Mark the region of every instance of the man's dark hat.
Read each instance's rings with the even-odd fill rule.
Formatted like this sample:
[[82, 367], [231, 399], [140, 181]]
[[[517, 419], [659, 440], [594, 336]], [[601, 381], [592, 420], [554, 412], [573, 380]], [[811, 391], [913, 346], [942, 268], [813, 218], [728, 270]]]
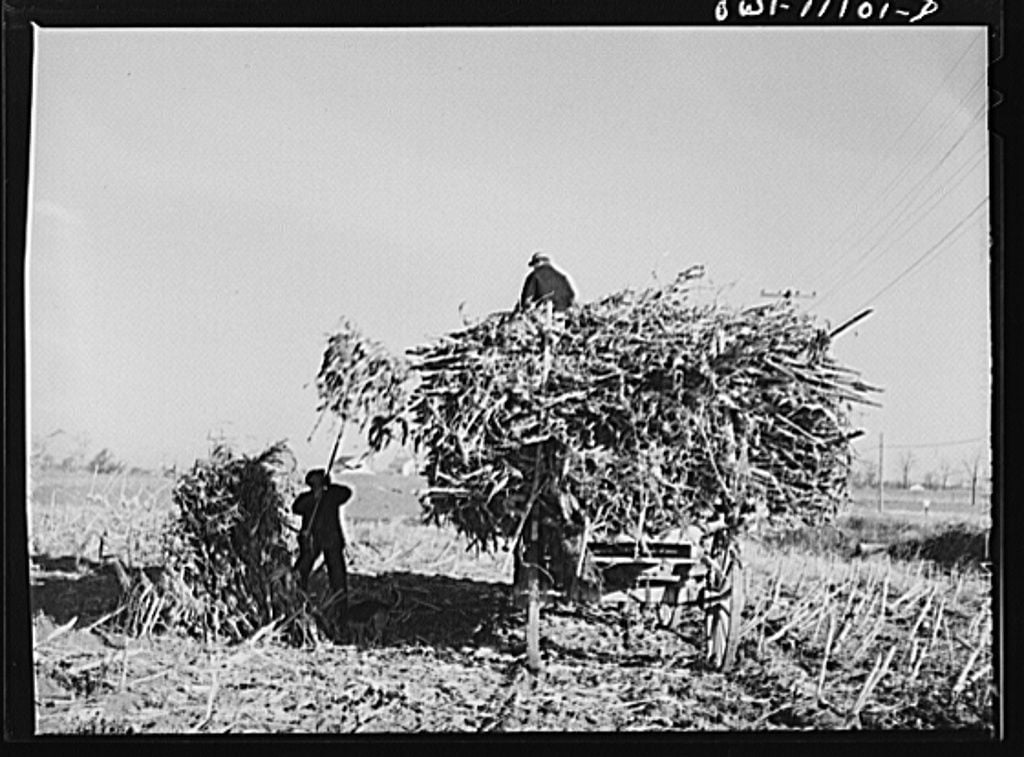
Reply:
[[308, 471], [305, 478], [305, 483], [311, 486], [317, 483], [325, 483], [329, 482], [329, 476], [323, 468], [315, 468]]
[[539, 251], [532, 254], [529, 262], [529, 266], [533, 266], [550, 261], [549, 255]]

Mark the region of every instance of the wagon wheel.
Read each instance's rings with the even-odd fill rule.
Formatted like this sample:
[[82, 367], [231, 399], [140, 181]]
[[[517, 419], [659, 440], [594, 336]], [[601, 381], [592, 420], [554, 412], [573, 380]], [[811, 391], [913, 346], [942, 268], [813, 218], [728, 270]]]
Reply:
[[706, 645], [705, 660], [708, 667], [727, 672], [734, 664], [740, 639], [741, 617], [745, 596], [742, 566], [739, 559], [739, 547], [734, 541], [722, 539], [716, 534], [705, 589], [705, 641]]

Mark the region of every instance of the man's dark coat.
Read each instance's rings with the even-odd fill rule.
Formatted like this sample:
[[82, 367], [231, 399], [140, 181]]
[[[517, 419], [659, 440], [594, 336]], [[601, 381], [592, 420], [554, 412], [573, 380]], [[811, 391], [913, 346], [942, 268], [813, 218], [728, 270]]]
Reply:
[[[351, 499], [353, 491], [350, 487], [331, 483], [324, 489], [318, 508], [313, 490], [305, 491], [298, 496], [292, 506], [292, 512], [302, 515], [302, 532], [309, 530], [312, 518], [311, 540], [299, 539], [300, 550], [296, 566], [303, 588], [307, 585], [309, 575], [318, 556], [323, 551], [332, 591], [340, 591], [346, 584], [346, 568], [344, 560], [344, 538], [339, 521], [339, 508]], [[312, 513], [316, 507], [315, 519]]]
[[547, 263], [534, 266], [525, 281], [520, 299], [520, 306], [524, 307], [531, 302], [542, 302], [550, 300], [555, 311], [564, 311], [574, 303], [575, 293], [567, 277]]

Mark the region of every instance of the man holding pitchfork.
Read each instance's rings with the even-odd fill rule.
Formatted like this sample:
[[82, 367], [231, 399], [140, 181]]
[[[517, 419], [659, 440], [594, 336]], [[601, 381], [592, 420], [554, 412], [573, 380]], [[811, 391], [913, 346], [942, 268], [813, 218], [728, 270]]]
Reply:
[[345, 540], [340, 521], [340, 508], [353, 498], [353, 489], [347, 485], [331, 483], [329, 475], [324, 469], [316, 468], [307, 473], [305, 480], [310, 489], [301, 493], [292, 506], [292, 512], [302, 515], [302, 525], [299, 537], [299, 555], [294, 568], [299, 574], [301, 587], [306, 591], [309, 576], [315, 562], [322, 551], [327, 566], [329, 581], [333, 595], [347, 595], [347, 574], [344, 554]]

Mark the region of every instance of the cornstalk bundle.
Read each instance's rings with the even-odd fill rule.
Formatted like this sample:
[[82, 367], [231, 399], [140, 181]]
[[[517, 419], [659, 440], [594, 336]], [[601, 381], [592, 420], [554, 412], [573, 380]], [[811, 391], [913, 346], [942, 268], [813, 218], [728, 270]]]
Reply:
[[355, 421], [360, 431], [368, 433], [372, 447], [380, 448], [388, 442], [405, 396], [404, 385], [408, 376], [408, 369], [404, 360], [390, 354], [385, 347], [365, 337], [357, 327], [344, 319], [338, 331], [329, 337], [316, 382], [319, 400], [318, 409], [321, 420], [329, 410], [343, 425], [349, 421]]
[[[205, 638], [225, 638], [236, 642], [275, 622], [283, 621], [282, 630], [295, 641], [303, 641], [315, 634], [316, 621], [305, 609], [305, 601], [291, 574], [291, 555], [286, 536], [286, 513], [283, 490], [287, 488], [283, 459], [288, 447], [281, 441], [255, 457], [237, 456], [226, 446], [217, 444], [208, 460], [197, 460], [191, 471], [179, 476], [172, 494], [179, 513], [165, 537], [165, 567], [158, 592], [134, 614], [148, 616], [148, 631], [156, 614], [165, 627], [176, 627]], [[159, 605], [159, 611], [153, 612], [153, 602]]]
[[636, 292], [627, 290], [548, 318], [540, 307], [495, 315], [410, 351], [412, 371], [423, 380], [408, 394], [414, 444], [426, 450], [424, 506], [427, 522], [451, 522], [480, 549], [493, 549], [504, 539], [518, 536], [534, 503], [540, 504], [543, 520], [583, 528], [598, 538], [625, 534], [638, 538], [683, 525], [721, 519], [738, 529], [759, 505], [774, 519], [817, 523], [835, 514], [837, 502], [845, 495], [851, 458], [850, 402], [870, 403], [865, 394], [875, 390], [829, 356], [829, 333], [785, 300], [736, 311], [720, 304], [696, 305], [690, 299], [691, 283], [704, 275], [699, 267], [682, 272], [673, 283]]

